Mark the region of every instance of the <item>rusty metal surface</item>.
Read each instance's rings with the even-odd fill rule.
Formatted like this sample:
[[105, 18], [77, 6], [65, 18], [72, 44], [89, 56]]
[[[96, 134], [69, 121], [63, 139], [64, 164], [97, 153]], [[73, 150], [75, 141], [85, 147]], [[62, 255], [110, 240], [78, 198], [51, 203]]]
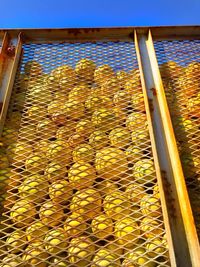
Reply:
[[155, 41], [155, 47], [166, 96], [172, 120], [180, 156], [187, 186], [191, 204], [198, 234], [200, 238], [200, 212], [199, 207], [200, 201], [199, 197], [200, 193], [199, 174], [200, 167], [199, 160], [200, 142], [199, 144], [200, 122], [199, 118], [200, 114], [200, 103], [199, 99], [200, 93], [200, 40], [178, 40], [176, 41]]
[[[15, 81], [7, 118], [2, 136], [1, 163], [2, 217], [0, 227], [0, 252], [2, 264], [14, 262], [15, 266], [32, 264], [36, 266], [54, 266], [59, 262], [66, 266], [117, 266], [144, 266], [170, 266], [166, 236], [154, 163], [137, 63], [134, 42], [103, 42], [35, 44], [24, 44], [22, 58]], [[90, 61], [79, 61], [84, 58]]]

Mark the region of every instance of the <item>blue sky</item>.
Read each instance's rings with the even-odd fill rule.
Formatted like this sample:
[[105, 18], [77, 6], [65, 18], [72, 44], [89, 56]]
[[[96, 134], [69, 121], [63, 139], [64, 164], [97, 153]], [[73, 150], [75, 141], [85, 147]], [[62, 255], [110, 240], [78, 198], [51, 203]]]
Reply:
[[163, 25], [196, 25], [200, 24], [200, 0], [148, 0], [92, 0], [41, 0], [1, 0], [1, 5], [0, 28], [47, 28], [70, 27], [89, 27], [112, 26], [130, 26]]

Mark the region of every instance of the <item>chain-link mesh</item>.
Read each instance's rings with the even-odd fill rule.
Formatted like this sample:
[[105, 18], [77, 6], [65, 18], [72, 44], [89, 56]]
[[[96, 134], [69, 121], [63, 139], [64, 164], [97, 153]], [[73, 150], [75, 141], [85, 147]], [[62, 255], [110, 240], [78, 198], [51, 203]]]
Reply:
[[155, 47], [157, 56], [164, 85], [166, 95], [171, 116], [174, 128], [181, 160], [189, 195], [199, 238], [200, 236], [200, 211], [199, 207], [200, 201], [200, 119], [199, 121], [200, 115], [200, 40], [184, 41], [155, 41]]
[[85, 43], [39, 44], [23, 44], [23, 56], [16, 78], [7, 119], [2, 136], [1, 173], [2, 208], [0, 249], [1, 265], [18, 266], [32, 264], [31, 266], [160, 266], [170, 266], [167, 243], [151, 146], [134, 44], [130, 42], [89, 42]]

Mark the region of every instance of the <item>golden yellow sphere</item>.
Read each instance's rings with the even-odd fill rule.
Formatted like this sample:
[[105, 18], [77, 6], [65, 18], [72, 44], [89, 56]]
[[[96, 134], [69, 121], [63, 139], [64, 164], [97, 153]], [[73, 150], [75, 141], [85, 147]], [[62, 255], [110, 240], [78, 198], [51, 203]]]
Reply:
[[97, 171], [101, 176], [102, 178], [116, 180], [124, 176], [128, 169], [128, 164], [125, 153], [121, 150], [116, 148], [110, 147], [106, 147], [96, 152], [95, 166]]
[[146, 115], [143, 113], [137, 112], [133, 112], [127, 117], [126, 124], [127, 128], [131, 131], [136, 131], [136, 129], [138, 129], [143, 126], [144, 126], [147, 119], [146, 120]]
[[131, 204], [127, 196], [120, 191], [119, 190], [111, 193], [110, 194], [105, 196], [103, 203], [103, 207], [105, 212], [110, 218], [114, 220], [118, 220], [123, 219], [125, 215], [129, 215], [131, 212]]
[[150, 159], [142, 159], [140, 160], [134, 164], [133, 169], [133, 174], [137, 182], [143, 184], [147, 183], [152, 182], [155, 180], [155, 171], [154, 162]]
[[77, 267], [86, 267], [92, 258], [95, 251], [95, 246], [90, 238], [89, 238], [85, 236], [80, 236], [82, 237], [77, 237], [72, 239], [70, 242], [68, 249], [68, 254], [70, 263]]
[[25, 64], [24, 69], [24, 71], [26, 75], [37, 76], [41, 74], [42, 74], [43, 70], [42, 69], [41, 63], [40, 65], [37, 61], [31, 60], [33, 61], [29, 61]]
[[160, 190], [158, 184], [156, 184], [153, 189], [153, 197], [160, 199]]
[[25, 200], [17, 200], [10, 210], [10, 216], [12, 220], [16, 225], [17, 227], [21, 227], [28, 226], [34, 219], [36, 214], [36, 210], [33, 204], [30, 203]]
[[124, 88], [125, 92], [130, 95], [134, 95], [141, 92], [142, 88], [141, 87], [140, 77], [136, 76], [134, 77], [136, 78], [132, 78], [125, 83]]
[[69, 215], [64, 223], [64, 229], [67, 235], [67, 236], [71, 237], [75, 237], [80, 235], [83, 234], [87, 227], [86, 223], [83, 217], [77, 213], [75, 212], [70, 215]]
[[37, 122], [36, 123], [40, 120], [44, 118], [46, 118], [47, 111], [46, 108], [38, 105], [34, 105], [29, 108], [28, 107], [27, 114], [27, 119], [31, 120], [29, 121], [33, 123]]
[[145, 237], [148, 238], [154, 238], [158, 236], [163, 234], [164, 230], [163, 225], [159, 225], [161, 224], [157, 221], [156, 221], [154, 217], [145, 217], [141, 220], [140, 227], [141, 231], [143, 232]]
[[9, 234], [9, 235], [6, 240], [6, 243], [8, 251], [15, 254], [22, 251], [25, 248], [26, 244], [26, 237], [25, 232], [19, 229], [18, 229]]
[[76, 74], [81, 81], [92, 82], [94, 78], [94, 72], [96, 67], [95, 63], [92, 60], [85, 58], [82, 59], [77, 62], [75, 69]]
[[59, 126], [62, 126], [66, 124], [68, 120], [67, 119], [66, 115], [65, 115], [64, 111], [61, 111], [54, 113], [51, 118], [54, 123]]
[[51, 71], [51, 76], [53, 76], [57, 82], [60, 82], [61, 78], [66, 79], [67, 83], [66, 85], [71, 86], [75, 83], [76, 77], [74, 69], [71, 66], [67, 65], [63, 65], [61, 66], [60, 66]]
[[65, 99], [64, 99], [60, 98], [62, 99], [57, 99], [50, 102], [47, 108], [47, 111], [50, 116], [51, 116], [56, 113], [58, 112], [62, 112], [60, 113], [64, 112], [64, 103], [66, 102]]
[[41, 220], [43, 224], [50, 226], [48, 227], [53, 227], [57, 225], [62, 221], [64, 217], [64, 213], [62, 207], [59, 205], [52, 203], [54, 202], [48, 201], [47, 201], [40, 207], [39, 214]]
[[82, 120], [81, 120], [77, 123], [76, 127], [76, 131], [77, 133], [86, 137], [87, 137], [91, 134], [92, 134], [95, 129], [94, 126], [90, 120], [84, 119]]
[[46, 252], [44, 247], [42, 243], [40, 242], [36, 243], [33, 243], [31, 244], [26, 248], [22, 257], [22, 259], [29, 267], [29, 263], [32, 266], [43, 267], [47, 267], [47, 260], [49, 256], [47, 252]]
[[137, 243], [140, 236], [140, 230], [138, 225], [133, 218], [129, 217], [127, 217], [120, 220], [115, 223], [115, 228], [114, 235], [115, 233], [116, 242], [123, 246], [127, 248], [132, 248], [136, 245], [134, 244]]
[[[61, 91], [65, 92], [72, 90], [70, 89], [73, 88], [77, 81], [77, 80], [73, 73], [71, 74], [73, 75], [69, 76], [61, 77], [58, 84], [59, 86], [59, 90], [63, 90]], [[55, 80], [56, 82], [56, 80], [54, 77], [53, 81]]]
[[67, 141], [72, 134], [73, 134], [75, 129], [74, 125], [75, 124], [70, 121], [67, 121], [67, 126], [63, 126], [58, 128], [56, 135], [56, 138], [59, 139]]
[[29, 88], [27, 94], [27, 98], [26, 102], [29, 104], [39, 106], [41, 107], [42, 106], [44, 107], [45, 106], [51, 102], [53, 98], [53, 95], [52, 95], [50, 90], [41, 84], [36, 84], [34, 83], [31, 88], [28, 86]]
[[131, 136], [132, 141], [133, 145], [141, 150], [144, 149], [148, 149], [150, 145], [150, 141], [149, 132], [147, 128], [148, 127], [143, 127], [134, 131], [132, 131]]
[[57, 180], [64, 179], [67, 173], [67, 170], [65, 164], [59, 163], [57, 162], [59, 161], [51, 161], [47, 166], [45, 170], [45, 175], [50, 183], [51, 183]]
[[105, 239], [107, 236], [112, 235], [113, 231], [113, 224], [112, 219], [108, 217], [108, 216], [104, 214], [101, 214], [99, 215], [93, 219], [91, 225], [93, 234], [100, 239]]
[[59, 227], [60, 228], [53, 229], [46, 233], [44, 240], [45, 246], [46, 251], [50, 254], [55, 254], [59, 253], [63, 251], [67, 248], [68, 244], [67, 239], [68, 237], [66, 233], [63, 228]]
[[115, 255], [116, 259], [117, 258], [123, 255], [124, 251], [124, 246], [117, 243], [116, 240], [115, 238], [114, 240], [114, 236], [113, 238], [109, 238], [109, 240], [107, 244], [105, 244], [104, 248], [108, 250], [108, 252], [109, 250], [111, 254]]
[[103, 82], [101, 86], [102, 95], [104, 95], [108, 96], [112, 98], [115, 94], [116, 93], [120, 90], [120, 84], [118, 82], [117, 78], [113, 77], [111, 78], [110, 78]]
[[34, 149], [36, 153], [41, 154], [39, 153], [43, 154], [46, 154], [48, 147], [50, 143], [50, 141], [48, 140], [41, 140], [39, 141], [34, 145]]
[[167, 248], [164, 248], [162, 243], [162, 239], [161, 239], [157, 237], [158, 238], [155, 238], [151, 240], [147, 241], [146, 246], [145, 245], [146, 249], [146, 250], [148, 254], [151, 258], [157, 257], [164, 253], [166, 249]]
[[154, 197], [150, 195], [146, 195], [141, 199], [140, 206], [142, 213], [147, 216], [157, 217], [161, 215], [161, 206], [160, 201], [159, 199]]
[[112, 129], [112, 128], [117, 126], [117, 122], [116, 117], [114, 113], [108, 109], [102, 108], [101, 108], [97, 110], [92, 114], [92, 121], [94, 125], [99, 129], [97, 130], [108, 131]]
[[67, 142], [63, 140], [56, 140], [52, 142], [51, 142], [47, 150], [46, 155], [49, 160], [54, 161], [58, 161], [63, 165], [68, 165], [71, 163], [72, 155], [71, 157], [72, 151]]
[[17, 129], [16, 129], [9, 127], [4, 127], [1, 138], [3, 143], [4, 143], [5, 146], [8, 146], [17, 141], [18, 136], [18, 132]]
[[71, 148], [74, 148], [79, 145], [85, 142], [85, 140], [84, 136], [83, 136], [79, 134], [75, 133], [76, 134], [71, 135], [68, 140], [68, 142]]
[[25, 164], [26, 170], [31, 173], [42, 173], [45, 169], [47, 164], [47, 160], [44, 155], [45, 154], [33, 153], [26, 159]]
[[96, 69], [94, 73], [94, 79], [96, 83], [96, 84], [101, 86], [106, 80], [114, 77], [114, 73], [113, 69], [108, 65], [107, 64], [103, 65], [97, 68]]
[[112, 99], [104, 95], [103, 96], [101, 91], [100, 93], [96, 94], [91, 93], [87, 99], [86, 98], [85, 105], [86, 109], [90, 112], [95, 112], [93, 111], [97, 110], [101, 108], [105, 108], [110, 109], [113, 107]]
[[91, 267], [116, 267], [121, 266], [120, 259], [116, 257], [116, 255], [109, 250], [108, 250], [105, 248], [98, 250], [94, 257], [92, 262]]
[[102, 181], [97, 183], [96, 187], [101, 195], [104, 196], [108, 195], [112, 193], [118, 189], [118, 187], [117, 183], [115, 183], [112, 181], [106, 180], [102, 180]]
[[74, 189], [78, 189], [78, 190], [92, 186], [96, 178], [96, 172], [94, 167], [90, 164], [86, 162], [82, 161], [81, 161], [72, 165], [68, 172], [68, 177], [69, 181]]
[[63, 179], [64, 180], [58, 180], [53, 182], [49, 187], [49, 196], [53, 203], [62, 204], [62, 203], [66, 203], [71, 197], [73, 193], [71, 185], [69, 182]]
[[141, 91], [142, 92], [138, 92], [133, 95], [132, 96], [131, 101], [133, 109], [137, 111], [145, 112], [145, 106], [143, 92]]
[[77, 103], [84, 103], [87, 98], [89, 95], [90, 91], [89, 87], [83, 85], [79, 85], [79, 86], [74, 87], [69, 93], [68, 97], [69, 101], [77, 101]]
[[98, 150], [102, 148], [107, 146], [109, 141], [108, 137], [105, 132], [98, 130], [94, 131], [89, 137], [89, 144], [96, 150]]
[[122, 89], [124, 89], [126, 82], [131, 78], [130, 74], [122, 70], [123, 71], [117, 71], [116, 74], [117, 79], [119, 84]]
[[18, 190], [19, 196], [20, 196], [28, 201], [35, 203], [39, 203], [43, 201], [48, 192], [48, 185], [49, 185], [44, 176], [37, 174], [33, 174], [25, 179], [18, 188]]
[[118, 128], [114, 128], [109, 134], [109, 137], [111, 145], [118, 148], [124, 148], [130, 145], [131, 139], [131, 133], [124, 127], [116, 127]]
[[65, 103], [64, 108], [64, 110], [67, 117], [74, 120], [78, 119], [82, 119], [80, 118], [84, 117], [85, 111], [84, 104], [79, 102], [76, 100], [69, 100]]
[[57, 257], [53, 257], [51, 260], [51, 261], [53, 264], [53, 266], [60, 267], [68, 267], [69, 265], [68, 258], [67, 260], [64, 256], [63, 260], [62, 257], [58, 256]]
[[17, 255], [13, 254], [9, 254], [8, 256], [5, 256], [0, 264], [0, 267], [23, 267], [23, 263], [21, 257]]
[[36, 128], [37, 137], [38, 135], [40, 138], [45, 139], [55, 138], [56, 135], [57, 127], [55, 123], [49, 119], [45, 119], [38, 123], [38, 124]]
[[94, 151], [91, 145], [87, 144], [88, 143], [83, 143], [76, 147], [73, 151], [73, 161], [76, 162], [82, 161], [87, 162], [92, 162], [94, 158]]
[[101, 197], [100, 193], [96, 190], [91, 188], [87, 188], [76, 192], [73, 197], [71, 202], [70, 209], [72, 213], [74, 212], [81, 215], [82, 216], [87, 220], [92, 219], [101, 213]]
[[142, 266], [149, 267], [155, 267], [156, 265], [156, 261], [153, 260], [155, 259], [150, 260], [148, 255], [145, 249], [146, 248], [140, 247], [133, 250], [133, 251], [127, 254], [122, 264], [123, 267], [138, 267]]
[[48, 228], [45, 224], [38, 220], [38, 221], [33, 222], [28, 228], [27, 226], [26, 233], [27, 239], [29, 242], [33, 242], [40, 241], [42, 242], [46, 233], [47, 233], [49, 229]]
[[142, 185], [138, 183], [135, 182], [130, 184], [126, 187], [125, 193], [133, 204], [140, 205], [140, 202], [143, 197], [146, 196], [147, 193], [145, 191]]
[[134, 145], [129, 146], [126, 150], [126, 154], [128, 162], [134, 164], [138, 161], [142, 159], [143, 156], [144, 158], [144, 155], [141, 150], [141, 149], [138, 148]]
[[127, 109], [130, 102], [131, 98], [130, 94], [129, 94], [123, 90], [121, 90], [119, 91], [114, 94], [113, 101], [116, 107], [120, 108], [121, 109]]

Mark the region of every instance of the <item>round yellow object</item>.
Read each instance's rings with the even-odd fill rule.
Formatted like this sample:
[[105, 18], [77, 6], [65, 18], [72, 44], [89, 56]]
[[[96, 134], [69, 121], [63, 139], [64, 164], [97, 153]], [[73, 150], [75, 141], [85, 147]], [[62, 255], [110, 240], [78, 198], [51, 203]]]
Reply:
[[68, 143], [63, 140], [56, 140], [52, 142], [51, 142], [47, 150], [46, 155], [49, 160], [57, 161], [62, 165], [68, 166], [71, 162], [72, 156], [71, 157], [72, 152], [70, 147], [69, 147]]
[[108, 96], [112, 98], [116, 92], [118, 92], [120, 89], [120, 84], [118, 82], [117, 78], [113, 77], [111, 78], [110, 78], [103, 82], [101, 86], [102, 95], [104, 95]]
[[116, 76], [119, 84], [122, 89], [124, 89], [126, 82], [131, 78], [130, 74], [122, 70], [123, 71], [117, 71]]
[[46, 118], [46, 114], [47, 112], [46, 108], [38, 105], [35, 105], [31, 106], [29, 109], [28, 107], [27, 114], [27, 119], [29, 119], [31, 123], [38, 122], [39, 120], [43, 120], [41, 119]]
[[39, 154], [42, 153], [42, 154], [46, 154], [48, 147], [50, 143], [50, 141], [46, 140], [41, 140], [37, 142], [34, 147], [35, 152]]
[[76, 65], [75, 70], [76, 74], [81, 81], [92, 82], [93, 82], [94, 76], [94, 72], [96, 67], [95, 63], [91, 60], [86, 58], [82, 58]]
[[150, 217], [145, 217], [141, 220], [140, 227], [141, 230], [147, 238], [151, 238], [156, 237], [159, 235], [161, 235], [164, 231], [163, 226], [158, 223], [155, 219], [156, 218]]
[[[1, 154], [0, 157], [0, 168], [3, 169], [8, 168], [10, 164], [9, 161], [8, 157], [5, 155]], [[14, 152], [15, 150], [16, 144], [14, 147]]]
[[167, 248], [164, 248], [162, 243], [162, 239], [158, 238], [154, 238], [156, 239], [152, 239], [151, 241], [147, 241], [146, 246], [145, 245], [146, 249], [146, 250], [148, 254], [151, 258], [158, 257], [163, 255], [166, 249]]
[[[46, 88], [40, 84], [33, 84], [32, 88], [30, 89], [29, 87], [29, 91], [27, 93], [27, 98], [26, 102], [30, 105], [39, 106], [41, 107], [42, 106], [43, 108], [53, 100], [53, 97], [49, 89]], [[35, 114], [36, 116], [36, 112], [34, 112]]]
[[111, 98], [102, 95], [102, 92], [98, 93], [89, 95], [85, 102], [85, 106], [86, 108], [89, 112], [93, 112], [101, 108], [106, 108], [108, 109], [113, 107], [113, 104]]
[[32, 154], [26, 159], [25, 164], [26, 170], [31, 173], [42, 173], [45, 169], [47, 164], [47, 160], [43, 154], [35, 153]]
[[67, 168], [66, 170], [65, 164], [59, 163], [57, 162], [59, 161], [51, 161], [47, 166], [45, 170], [45, 175], [50, 183], [51, 183], [57, 180], [64, 179], [67, 173]]
[[25, 74], [33, 76], [37, 76], [41, 74], [42, 74], [43, 70], [42, 69], [41, 63], [40, 65], [37, 61], [31, 60], [33, 61], [29, 61], [25, 64], [24, 69]]
[[62, 207], [59, 205], [57, 205], [50, 201], [46, 201], [40, 208], [39, 213], [40, 218], [43, 224], [48, 225], [48, 226], [53, 227], [57, 225], [62, 221], [64, 217], [64, 213]]
[[19, 194], [20, 196], [28, 201], [35, 203], [38, 202], [36, 203], [42, 202], [47, 194], [48, 185], [49, 185], [47, 181], [45, 180], [44, 176], [42, 176], [38, 174], [33, 174], [25, 179], [21, 184], [18, 189]]
[[104, 108], [99, 108], [101, 109], [97, 109], [92, 115], [92, 123], [99, 129], [97, 130], [108, 131], [112, 129], [117, 126], [117, 122], [116, 117], [114, 113], [108, 109]]
[[97, 171], [101, 176], [102, 178], [114, 180], [118, 180], [119, 178], [124, 176], [128, 169], [128, 164], [125, 153], [121, 150], [116, 148], [110, 147], [106, 147], [96, 152], [95, 166]]
[[134, 130], [131, 134], [131, 137], [133, 145], [134, 145], [140, 149], [148, 149], [150, 146], [150, 141], [149, 132], [147, 128], [146, 127], [142, 127], [139, 131], [139, 129], [135, 131]]
[[67, 240], [68, 237], [67, 237], [66, 233], [63, 228], [59, 227], [60, 228], [53, 229], [46, 233], [44, 240], [45, 246], [46, 251], [50, 254], [55, 254], [59, 253], [63, 251], [67, 248], [68, 245]]
[[126, 92], [131, 95], [135, 95], [137, 93], [141, 92], [141, 88], [142, 90], [141, 86], [140, 77], [135, 76], [135, 77], [130, 79], [125, 83], [124, 88], [125, 92]]
[[38, 240], [42, 242], [44, 238], [45, 235], [48, 231], [49, 230], [47, 226], [40, 221], [35, 221], [37, 222], [33, 222], [29, 227], [27, 227], [26, 231], [26, 235], [29, 242], [34, 242], [38, 241]]
[[110, 240], [110, 237], [108, 243], [103, 247], [106, 249], [109, 251], [110, 251], [111, 254], [115, 255], [116, 258], [121, 257], [119, 256], [123, 255], [124, 251], [124, 246], [117, 243], [116, 240], [117, 239], [111, 238]]
[[96, 172], [93, 166], [86, 162], [82, 161], [81, 161], [72, 165], [68, 172], [68, 177], [69, 181], [74, 189], [78, 189], [78, 190], [92, 186], [96, 178]]
[[93, 132], [89, 137], [89, 143], [94, 149], [98, 150], [102, 148], [107, 146], [108, 145], [108, 141], [109, 141], [108, 137], [105, 133], [105, 132], [97, 130]]
[[134, 145], [129, 146], [126, 150], [126, 154], [128, 162], [134, 164], [138, 161], [142, 159], [143, 156], [144, 158], [144, 155], [141, 150], [141, 149], [138, 148]]
[[122, 264], [122, 267], [141, 267], [145, 266], [146, 267], [154, 267], [156, 266], [156, 262], [154, 262], [153, 258], [151, 261], [148, 256], [146, 250], [144, 248], [140, 247], [141, 248], [134, 249], [133, 252], [128, 253], [125, 258]]
[[49, 119], [45, 119], [38, 123], [38, 124], [36, 128], [36, 132], [39, 137], [40, 135], [40, 138], [45, 139], [55, 138], [57, 129], [57, 127], [55, 123]]
[[110, 235], [112, 235], [113, 229], [113, 224], [112, 219], [108, 217], [108, 216], [104, 214], [101, 214], [99, 215], [93, 219], [91, 225], [93, 234], [97, 237], [101, 239], [103, 239]]
[[121, 266], [120, 259], [116, 257], [116, 255], [109, 250], [108, 250], [104, 248], [99, 250], [98, 250], [94, 257], [92, 262], [91, 267], [117, 267]]
[[79, 214], [85, 218], [87, 220], [92, 219], [101, 213], [101, 196], [97, 190], [88, 188], [86, 189], [82, 189], [81, 191], [77, 191], [74, 195], [71, 202], [70, 209], [72, 213], [74, 212]]
[[13, 222], [19, 227], [23, 227], [29, 225], [34, 219], [36, 214], [36, 210], [33, 204], [29, 203], [25, 200], [20, 200], [16, 201], [14, 205], [13, 205], [11, 209], [10, 216]]
[[76, 131], [77, 133], [86, 137], [92, 133], [93, 133], [94, 129], [95, 129], [91, 121], [90, 120], [82, 119], [84, 120], [80, 120], [77, 124], [76, 127]]
[[71, 122], [67, 122], [67, 126], [63, 126], [58, 128], [56, 135], [57, 140], [58, 139], [67, 141], [72, 134], [74, 133], [75, 127], [73, 127], [73, 123], [70, 121]]
[[94, 73], [94, 81], [95, 79], [96, 84], [101, 86], [107, 79], [114, 77], [114, 73], [113, 69], [108, 65], [107, 64], [103, 65], [97, 68], [96, 69]]
[[76, 162], [84, 161], [85, 162], [92, 162], [94, 159], [94, 152], [93, 147], [86, 143], [83, 143], [76, 147], [73, 151], [73, 161]]
[[140, 230], [138, 225], [133, 218], [129, 217], [127, 217], [120, 220], [115, 223], [115, 230], [114, 235], [115, 233], [116, 242], [128, 248], [133, 248], [138, 241], [140, 234]]
[[143, 112], [145, 111], [145, 107], [144, 98], [142, 91], [141, 92], [137, 92], [137, 93], [133, 95], [131, 100], [132, 106], [134, 110]]
[[81, 135], [76, 133], [76, 134], [71, 135], [68, 140], [68, 142], [70, 146], [71, 147], [73, 148], [85, 142], [85, 140], [84, 136]]
[[153, 197], [160, 199], [160, 190], [158, 184], [156, 184], [153, 189]]
[[53, 257], [51, 261], [53, 264], [53, 266], [60, 267], [69, 267], [69, 263], [67, 259], [65, 257], [62, 259], [63, 258], [59, 256], [57, 257]]
[[64, 106], [65, 100], [61, 98], [62, 99], [57, 99], [50, 102], [47, 108], [48, 114], [51, 116], [56, 113], [59, 112], [61, 113], [64, 112]]
[[155, 180], [155, 171], [154, 162], [150, 159], [141, 159], [134, 164], [133, 169], [133, 174], [136, 180], [136, 182], [143, 184], [150, 182], [154, 182], [152, 181]]
[[[66, 79], [66, 86], [68, 85], [69, 87], [73, 85], [75, 83], [76, 77], [74, 69], [71, 66], [67, 65], [64, 65], [60, 66], [51, 71], [51, 76], [53, 76], [58, 83], [61, 79]], [[68, 89], [66, 88], [65, 88], [66, 90]]]
[[29, 263], [32, 266], [43, 267], [47, 267], [47, 261], [49, 256], [47, 252], [45, 250], [42, 243], [38, 242], [39, 243], [33, 243], [26, 248], [22, 257], [22, 259], [29, 267]]
[[131, 204], [127, 196], [120, 191], [114, 191], [114, 192], [106, 196], [103, 203], [104, 210], [107, 215], [108, 216], [112, 219], [115, 220], [119, 220], [123, 218], [124, 218], [125, 215], [129, 215], [131, 212]]
[[6, 243], [8, 251], [15, 254], [22, 251], [25, 248], [26, 244], [26, 236], [24, 231], [18, 229], [9, 234], [9, 235], [6, 240]]
[[140, 204], [141, 210], [144, 215], [152, 216], [153, 217], [157, 217], [161, 215], [161, 205], [159, 199], [154, 197], [150, 195], [145, 195], [141, 200]]
[[144, 126], [147, 119], [146, 120], [146, 115], [143, 113], [137, 112], [133, 112], [127, 117], [126, 124], [127, 128], [131, 131], [136, 131], [136, 129], [138, 129], [143, 126]]
[[113, 193], [113, 192], [118, 190], [118, 185], [112, 181], [106, 180], [102, 180], [102, 181], [97, 183], [96, 187], [102, 196], [105, 196], [110, 194]]
[[77, 103], [84, 103], [89, 95], [90, 91], [89, 87], [82, 85], [80, 85], [75, 87], [69, 92], [68, 97], [69, 101], [77, 101]]
[[77, 213], [75, 212], [70, 215], [69, 215], [64, 223], [64, 229], [67, 235], [67, 236], [71, 237], [75, 237], [81, 234], [83, 234], [87, 227], [87, 226], [83, 217]]
[[21, 258], [20, 257], [20, 256], [14, 254], [10, 254], [7, 256], [5, 256], [0, 264], [0, 267], [23, 267], [23, 263]]
[[138, 205], [139, 205], [142, 198], [147, 194], [141, 184], [135, 182], [130, 184], [126, 187], [125, 193], [129, 199], [130, 199], [131, 203]]
[[65, 103], [64, 108], [64, 110], [67, 117], [74, 120], [81, 119], [83, 116], [84, 118], [85, 111], [84, 104], [79, 102], [76, 100], [69, 100]]
[[127, 109], [131, 99], [131, 96], [126, 92], [122, 90], [119, 91], [114, 94], [113, 101], [116, 106], [121, 109]]
[[53, 202], [58, 204], [65, 203], [70, 199], [73, 193], [73, 191], [70, 183], [67, 181], [63, 179], [64, 180], [58, 180], [52, 183], [49, 187], [49, 196], [52, 201]]
[[70, 263], [77, 267], [86, 267], [92, 258], [95, 251], [95, 246], [92, 241], [92, 240], [85, 236], [80, 236], [82, 237], [77, 237], [72, 239], [70, 242], [68, 249], [68, 254]]
[[118, 127], [114, 129], [109, 133], [109, 137], [111, 145], [118, 148], [123, 148], [129, 145], [130, 145], [131, 139], [131, 135], [129, 131], [124, 127]]
[[6, 147], [7, 146], [8, 146], [17, 141], [18, 135], [18, 131], [16, 129], [12, 128], [4, 127], [2, 134], [2, 141]]

